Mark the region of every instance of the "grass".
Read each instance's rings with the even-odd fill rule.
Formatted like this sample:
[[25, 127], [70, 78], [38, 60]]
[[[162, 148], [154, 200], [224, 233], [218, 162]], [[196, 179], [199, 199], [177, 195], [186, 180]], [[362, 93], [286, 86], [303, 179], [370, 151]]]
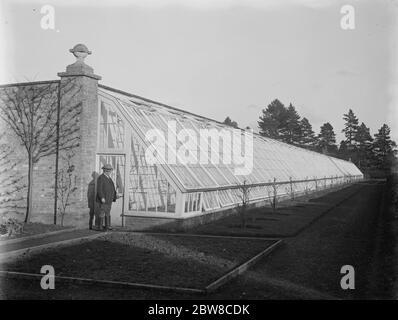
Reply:
[[5, 264], [1, 268], [5, 270], [34, 273], [39, 273], [42, 265], [52, 265], [55, 269], [55, 274], [59, 276], [80, 277], [101, 280], [108, 280], [183, 287], [202, 288], [218, 278], [233, 268], [270, 246], [274, 241], [234, 239], [220, 239], [197, 237], [134, 234], [117, 232], [96, 239], [91, 241], [56, 249], [49, 250]]
[[[200, 234], [236, 236], [271, 237], [279, 238], [280, 237], [290, 237], [295, 236], [307, 226], [321, 215], [341, 197], [343, 190], [338, 190], [327, 195], [321, 194], [316, 198], [302, 197], [297, 201], [287, 201], [274, 211], [270, 207], [254, 208], [246, 212], [246, 225], [244, 229], [242, 226], [242, 221], [239, 214], [233, 214], [207, 224], [197, 226], [190, 229], [186, 232]], [[352, 190], [356, 190], [359, 186], [354, 186]]]
[[246, 217], [246, 225], [243, 229], [240, 216], [234, 214], [210, 223], [189, 229], [188, 233], [220, 235], [241, 236], [266, 237], [288, 237], [294, 235], [305, 226], [320, 215], [326, 207], [322, 204], [306, 205], [296, 205], [280, 208], [275, 211], [268, 208], [258, 208], [248, 211]]
[[39, 234], [44, 234], [50, 232], [67, 229], [71, 227], [64, 227], [57, 225], [52, 224], [34, 223], [25, 223], [23, 229], [22, 233], [13, 235], [12, 237], [0, 237], [0, 241], [4, 241], [12, 239], [27, 237]]

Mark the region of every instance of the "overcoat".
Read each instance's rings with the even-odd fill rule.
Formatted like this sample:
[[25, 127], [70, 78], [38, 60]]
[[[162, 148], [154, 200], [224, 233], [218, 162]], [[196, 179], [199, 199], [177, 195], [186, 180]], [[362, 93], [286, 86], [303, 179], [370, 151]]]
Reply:
[[87, 192], [88, 208], [90, 208], [90, 209], [95, 207], [95, 201], [96, 197], [95, 186], [96, 182], [94, 179], [89, 183]]
[[101, 203], [101, 199], [104, 198], [105, 200], [105, 204], [111, 204], [111, 203], [116, 201], [116, 191], [114, 183], [110, 177], [108, 177], [103, 173], [98, 177], [97, 182], [97, 194], [96, 201], [100, 203]]

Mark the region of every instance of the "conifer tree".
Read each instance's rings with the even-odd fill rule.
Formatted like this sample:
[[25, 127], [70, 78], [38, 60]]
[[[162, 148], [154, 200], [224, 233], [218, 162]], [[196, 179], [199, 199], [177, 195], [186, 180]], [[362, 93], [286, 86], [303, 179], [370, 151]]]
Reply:
[[356, 150], [355, 159], [353, 159], [354, 163], [361, 169], [365, 169], [369, 168], [372, 164], [373, 158], [373, 139], [370, 133], [370, 129], [362, 122], [358, 129], [356, 134], [354, 138], [356, 142]]
[[320, 129], [320, 133], [318, 136], [318, 150], [326, 154], [337, 154], [336, 137], [333, 127], [328, 121], [327, 123], [323, 124]]
[[358, 130], [358, 124], [359, 122], [352, 109], [349, 109], [348, 113], [343, 115], [343, 120], [345, 121], [344, 128], [342, 131], [345, 134], [347, 147], [348, 149], [352, 149], [350, 148], [355, 145], [355, 136]]
[[228, 116], [227, 116], [223, 123], [234, 128], [238, 128], [238, 123], [236, 121], [232, 121], [230, 117]]
[[300, 135], [299, 144], [303, 147], [310, 149], [312, 149], [316, 146], [317, 142], [317, 139], [310, 123], [308, 119], [304, 117], [304, 118], [301, 119], [300, 124]]
[[261, 135], [272, 138], [280, 140], [282, 139], [282, 133], [284, 129], [282, 128], [286, 128], [287, 118], [287, 110], [285, 106], [277, 99], [273, 100], [267, 107], [267, 108], [262, 111], [262, 116], [260, 116], [258, 123]]
[[294, 106], [290, 103], [289, 106], [286, 111], [286, 119], [285, 126], [282, 126], [281, 129], [282, 141], [283, 141], [290, 144], [299, 144], [300, 142], [301, 131], [300, 122], [300, 117]]
[[381, 169], [388, 169], [393, 160], [395, 155], [395, 151], [396, 143], [391, 140], [390, 133], [390, 129], [387, 124], [383, 124], [383, 125], [374, 136], [373, 148], [376, 162], [377, 166]]

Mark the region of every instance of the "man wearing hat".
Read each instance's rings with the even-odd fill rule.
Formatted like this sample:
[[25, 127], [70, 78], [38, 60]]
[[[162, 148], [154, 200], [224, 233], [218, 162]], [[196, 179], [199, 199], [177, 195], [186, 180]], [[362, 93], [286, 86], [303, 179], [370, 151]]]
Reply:
[[103, 173], [97, 178], [97, 192], [96, 201], [98, 205], [98, 221], [99, 225], [97, 227], [101, 230], [105, 221], [105, 230], [111, 230], [111, 217], [110, 215], [112, 203], [116, 201], [117, 197], [115, 186], [110, 176], [113, 169], [112, 164], [106, 164], [102, 167]]

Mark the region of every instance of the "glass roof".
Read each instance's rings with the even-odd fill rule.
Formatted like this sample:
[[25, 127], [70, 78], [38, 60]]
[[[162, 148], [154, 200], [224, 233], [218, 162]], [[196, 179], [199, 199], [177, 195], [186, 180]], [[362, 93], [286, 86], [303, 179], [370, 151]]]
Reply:
[[[184, 187], [184, 191], [206, 189], [228, 188], [241, 184], [245, 181], [249, 184], [258, 184], [269, 183], [275, 180], [279, 182], [296, 181], [310, 179], [349, 176], [362, 176], [361, 172], [353, 163], [297, 147], [239, 129], [235, 129], [215, 121], [195, 115], [145, 99], [111, 90], [101, 85], [99, 91], [113, 97], [116, 106], [126, 115], [134, 130], [138, 132], [144, 138], [149, 131], [155, 129], [162, 134], [165, 148], [158, 149], [165, 154], [165, 164], [173, 175]], [[234, 159], [240, 155], [244, 158], [251, 168], [247, 173], [241, 174], [235, 170], [243, 166]], [[210, 140], [202, 133], [211, 131], [224, 138]]]

